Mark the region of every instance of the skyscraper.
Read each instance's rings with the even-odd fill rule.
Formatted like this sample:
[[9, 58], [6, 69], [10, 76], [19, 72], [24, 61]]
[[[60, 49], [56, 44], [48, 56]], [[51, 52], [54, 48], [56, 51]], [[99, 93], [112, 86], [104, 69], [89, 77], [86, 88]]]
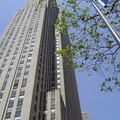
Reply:
[[40, 5], [41, 0], [26, 0], [26, 2], [22, 9], [16, 12], [0, 39], [0, 120], [82, 120], [81, 112], [80, 108], [78, 95], [77, 88], [74, 71], [72, 68], [72, 65], [68, 66], [63, 66], [63, 58], [66, 62], [68, 60], [60, 56], [55, 54], [56, 50], [62, 49], [69, 43], [69, 39], [68, 35], [61, 35], [57, 36], [58, 32], [54, 27], [55, 19], [60, 16], [60, 11], [57, 7], [51, 8], [51, 1], [55, 0], [46, 0]]

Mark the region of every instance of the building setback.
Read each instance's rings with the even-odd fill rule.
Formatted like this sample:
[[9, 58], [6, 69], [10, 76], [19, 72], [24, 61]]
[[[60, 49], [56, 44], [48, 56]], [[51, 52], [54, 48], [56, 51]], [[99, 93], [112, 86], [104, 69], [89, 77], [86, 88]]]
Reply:
[[[61, 35], [57, 36], [58, 32], [54, 27], [55, 19], [60, 16], [60, 10], [56, 7], [51, 9], [51, 1], [55, 0], [45, 0], [40, 6], [40, 0], [26, 0], [26, 1], [22, 9], [16, 12], [0, 39], [0, 120], [82, 120], [81, 112], [80, 108], [78, 95], [76, 82], [74, 70], [72, 69], [72, 65], [68, 66], [63, 66], [63, 57], [55, 54], [55, 50], [63, 49], [69, 43], [69, 39], [68, 35]], [[67, 61], [67, 59], [64, 60]]]

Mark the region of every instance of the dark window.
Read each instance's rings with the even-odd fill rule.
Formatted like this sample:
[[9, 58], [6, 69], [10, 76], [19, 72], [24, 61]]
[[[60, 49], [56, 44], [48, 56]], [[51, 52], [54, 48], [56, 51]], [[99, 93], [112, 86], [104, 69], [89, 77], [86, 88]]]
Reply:
[[0, 69], [0, 73], [2, 73], [3, 70]]
[[26, 65], [26, 68], [30, 68], [30, 65]]
[[17, 53], [17, 51], [15, 51], [14, 54], [15, 56]]
[[33, 115], [33, 120], [36, 120], [36, 115]]
[[18, 70], [22, 70], [22, 67], [19, 67]]
[[20, 91], [20, 95], [18, 96], [24, 96], [25, 92], [26, 91]]
[[27, 82], [27, 78], [25, 78], [24, 80], [23, 78], [22, 86], [20, 87], [25, 87]]
[[51, 100], [51, 109], [54, 109], [55, 107], [55, 99]]
[[21, 111], [16, 111], [15, 116], [15, 117], [19, 117], [21, 113]]
[[17, 73], [16, 77], [20, 77], [21, 73]]
[[20, 64], [23, 64], [24, 62], [24, 60], [22, 60], [21, 59]]
[[27, 62], [31, 62], [31, 59], [28, 59]]
[[54, 120], [55, 118], [55, 112], [51, 112], [51, 119]]
[[8, 71], [11, 71], [12, 69], [13, 68], [9, 68]]
[[31, 53], [27, 56], [30, 57], [32, 56], [32, 53]]
[[16, 89], [18, 86], [19, 81], [17, 79], [14, 84], [13, 89]]
[[7, 73], [6, 78], [9, 78], [9, 74], [8, 75]]
[[39, 83], [37, 83], [36, 93], [37, 92], [38, 94], [39, 87]]
[[4, 81], [3, 85], [1, 90], [4, 90], [6, 86], [7, 82], [8, 81]]
[[16, 94], [16, 91], [12, 91], [11, 98], [14, 98]]
[[23, 99], [19, 99], [18, 102], [17, 106], [21, 106], [23, 102]]
[[3, 63], [1, 67], [4, 67], [5, 65], [5, 63]]
[[11, 114], [11, 112], [7, 112], [5, 118], [6, 119], [10, 118]]
[[3, 93], [0, 92], [0, 99], [2, 99]]
[[11, 100], [9, 102], [8, 108], [13, 107], [14, 102], [15, 101]]
[[13, 65], [14, 63], [15, 62], [11, 62], [10, 65]]
[[47, 115], [45, 113], [43, 116], [43, 120], [47, 120]]
[[29, 71], [25, 71], [24, 74], [24, 75], [28, 75]]

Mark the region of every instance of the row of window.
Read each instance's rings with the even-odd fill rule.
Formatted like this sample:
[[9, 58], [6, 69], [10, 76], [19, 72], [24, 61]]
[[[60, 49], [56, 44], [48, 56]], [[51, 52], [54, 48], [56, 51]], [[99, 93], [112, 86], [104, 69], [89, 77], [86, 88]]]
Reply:
[[[11, 24], [2, 42], [0, 46], [0, 48], [1, 48], [5, 40], [7, 41], [5, 43], [3, 48], [2, 51], [5, 50], [9, 42], [11, 37], [13, 34], [16, 27], [15, 27], [19, 20], [20, 20], [20, 15], [18, 18], [17, 16], [19, 15], [19, 11], [16, 16], [15, 15], [14, 19]], [[17, 32], [15, 33], [18, 33], [18, 29]], [[12, 28], [12, 30], [10, 29]], [[8, 35], [8, 39], [7, 37]], [[16, 24], [16, 22], [17, 22], [17, 23]], [[14, 26], [13, 27], [13, 25], [14, 25]], [[10, 31], [11, 30], [11, 33]], [[15, 34], [15, 36], [16, 36], [16, 35]], [[6, 40], [6, 39], [7, 39], [8, 40]]]
[[[15, 38], [12, 40], [14, 40], [10, 46], [10, 49], [8, 50], [7, 57], [8, 57], [10, 53], [13, 46], [14, 41], [15, 43]], [[20, 39], [22, 39], [26, 26], [25, 25], [21, 34]], [[7, 61], [6, 57], [1, 67], [4, 67], [5, 65], [6, 60]], [[20, 27], [18, 27], [18, 29], [15, 35], [15, 37], [16, 37], [19, 31]], [[0, 55], [0, 59], [2, 57], [2, 53], [4, 53], [4, 52], [3, 50], [1, 54]], [[21, 41], [19, 41], [17, 45], [19, 47]], [[2, 74], [2, 70], [0, 68], [0, 76]], [[17, 54], [17, 51], [15, 51], [15, 54]], [[35, 33], [34, 36], [36, 35]], [[34, 41], [33, 40], [33, 42], [34, 42]], [[16, 49], [17, 49], [17, 48], [16, 47]], [[12, 63], [11, 62], [11, 64], [12, 64]]]
[[[60, 88], [60, 58], [58, 54], [56, 54], [57, 67], [57, 88]], [[61, 49], [59, 47], [59, 39], [57, 35], [56, 40], [56, 50], [57, 50]], [[58, 34], [58, 32], [55, 33]]]
[[[36, 118], [36, 113], [37, 107], [38, 101], [37, 103], [38, 97], [38, 91], [40, 86], [38, 85], [41, 85], [41, 89], [43, 89], [43, 79], [45, 78], [42, 77], [40, 82], [40, 71], [42, 69], [42, 75], [45, 76], [43, 75], [44, 73], [44, 64], [43, 67], [42, 65], [43, 69], [41, 68], [41, 63], [42, 61], [43, 59], [45, 63], [45, 58], [43, 58], [43, 54], [44, 54], [42, 51], [45, 50], [45, 46], [43, 49], [43, 47], [39, 47], [41, 48], [41, 52], [40, 59], [39, 67], [38, 74], [39, 72], [38, 77], [38, 81], [36, 89], [36, 93], [35, 100], [34, 109], [33, 120], [35, 120]], [[39, 20], [40, 14], [40, 10], [39, 10], [36, 22], [34, 30], [34, 32], [37, 32]], [[45, 93], [42, 92], [44, 91], [41, 91], [40, 96], [39, 108], [40, 110], [43, 109], [41, 105], [41, 104], [43, 100], [42, 98]], [[35, 21], [33, 16], [33, 21], [31, 25], [33, 25], [34, 21]], [[38, 118], [39, 117], [38, 119], [40, 119], [40, 113], [39, 114]], [[43, 38], [41, 42], [45, 42], [44, 41], [44, 40]], [[43, 45], [44, 43], [41, 44]], [[41, 57], [42, 59], [41, 61]]]
[[[7, 53], [5, 58], [4, 59], [4, 60], [0, 69], [3, 70], [3, 67], [5, 67], [5, 65], [8, 59], [8, 55], [9, 56], [12, 49], [14, 43], [16, 39], [16, 37], [14, 37], [14, 39], [12, 41]], [[19, 47], [17, 47], [14, 54], [15, 56], [17, 53], [17, 49], [18, 51]], [[19, 31], [20, 27], [19, 27], [15, 35], [16, 36], [18, 35], [16, 35]], [[18, 46], [20, 44], [21, 40], [19, 40], [18, 42]], [[3, 50], [2, 53], [4, 53]], [[10, 65], [12, 64], [11, 62]], [[2, 56], [1, 55], [1, 57], [2, 57]], [[2, 75], [2, 72], [1, 73]]]
[[[12, 59], [11, 64], [10, 62], [10, 66], [6, 75], [3, 85], [1, 90], [5, 90], [6, 84], [7, 84], [6, 77], [8, 80], [10, 73], [10, 72], [14, 63], [16, 55], [19, 49], [20, 44], [22, 39], [19, 39], [18, 43], [13, 56]], [[4, 64], [3, 62], [2, 67], [4, 67], [6, 62], [8, 58], [8, 56], [6, 56], [4, 60]], [[12, 50], [10, 49], [7, 51], [10, 52]], [[19, 27], [18, 29], [20, 29]], [[14, 38], [14, 40], [15, 40], [15, 39]], [[10, 53], [9, 52], [9, 54], [10, 54]]]
[[[24, 59], [25, 58], [25, 54], [27, 51], [26, 52], [27, 46], [29, 43], [27, 40], [25, 46], [26, 47], [23, 51], [22, 59], [21, 59], [19, 68], [17, 69], [19, 70], [18, 73], [17, 73], [15, 82], [13, 87], [13, 91], [11, 95], [11, 99], [9, 104], [8, 107], [8, 112], [6, 114], [6, 119], [9, 118], [10, 118], [11, 112], [10, 113], [9, 108], [11, 108], [12, 107], [14, 103], [14, 99], [13, 98], [15, 97], [17, 88], [19, 81], [20, 76], [22, 71], [19, 71], [22, 70], [22, 65], [24, 62], [23, 58]], [[27, 82], [27, 78], [26, 75], [28, 75], [29, 71], [28, 67], [29, 69], [30, 66], [31, 58], [34, 45], [35, 39], [34, 41], [35, 37], [34, 37], [31, 43], [31, 44], [30, 48], [27, 62], [26, 67], [27, 69], [25, 69], [24, 76], [21, 87], [25, 87]], [[19, 117], [20, 115], [21, 110], [19, 106], [18, 108], [17, 106], [16, 111], [15, 117]], [[18, 101], [18, 105], [16, 106], [22, 105], [21, 101]], [[3, 94], [0, 94], [0, 99], [2, 95]], [[13, 65], [14, 62], [13, 61], [11, 65]], [[37, 30], [37, 26], [35, 29]], [[33, 34], [34, 36], [37, 34]], [[23, 90], [22, 93], [20, 94], [23, 94]], [[17, 55], [17, 52], [16, 53]]]
[[[23, 52], [20, 62], [18, 70], [16, 77], [16, 79], [14, 83], [13, 89], [14, 90], [12, 91], [17, 90], [18, 85], [20, 77], [22, 70], [22, 65], [24, 62], [24, 61], [28, 47], [29, 42], [30, 38], [29, 34], [28, 33], [28, 37], [27, 37], [23, 51]], [[27, 61], [25, 70], [23, 79], [22, 83], [21, 88], [25, 87], [27, 82], [27, 77], [29, 73], [30, 64], [33, 50], [35, 40], [35, 36], [34, 39], [32, 39], [30, 47]], [[18, 104], [17, 105], [15, 117], [20, 117], [21, 110], [20, 107], [17, 106], [22, 105], [23, 99], [22, 101], [18, 100]], [[6, 118], [10, 118], [11, 113], [10, 112], [8, 113], [8, 111], [6, 114]], [[16, 93], [14, 91], [11, 96], [15, 96]], [[11, 104], [12, 104], [13, 107], [13, 100]], [[23, 94], [23, 93], [24, 92], [20, 93]], [[9, 106], [8, 107], [9, 109]]]
[[[13, 34], [15, 27], [14, 28], [13, 25], [16, 20], [16, 17], [15, 17], [12, 22], [5, 35], [1, 43], [0, 44], [0, 48], [1, 48], [8, 36], [8, 42], [7, 40], [3, 48], [4, 50], [7, 45], [9, 41], [9, 39], [10, 39], [12, 34]], [[11, 29], [12, 27], [13, 27], [12, 31]], [[20, 12], [16, 13], [19, 14], [19, 13]], [[11, 32], [9, 31], [11, 30]], [[10, 33], [10, 34], [9, 35], [9, 33]]]
[[[24, 90], [21, 90], [19, 94], [19, 97], [16, 109], [15, 117], [20, 117], [22, 105], [23, 104], [23, 100], [25, 92]], [[9, 101], [8, 108], [6, 114], [5, 119], [7, 119], [11, 117], [12, 110], [13, 104], [14, 106], [14, 101], [15, 99], [14, 98], [16, 94], [16, 90], [13, 90], [11, 95], [11, 99]]]
[[[18, 16], [17, 18], [17, 21], [16, 18], [13, 20], [12, 24], [11, 24], [10, 29], [13, 26], [13, 24], [16, 24], [14, 26], [16, 26], [18, 23], [20, 19], [21, 16], [21, 13], [20, 16], [18, 16], [18, 12], [16, 16]], [[7, 45], [10, 40], [11, 37], [14, 31], [15, 27], [13, 27], [12, 32], [10, 34], [5, 44], [2, 51], [5, 50], [6, 47]], [[14, 40], [16, 37], [19, 31], [20, 27], [18, 27], [18, 29], [14, 37]], [[22, 22], [24, 20], [24, 17], [25, 17], [26, 13], [24, 15], [22, 19]], [[26, 12], [29, 10], [27, 9]], [[20, 23], [21, 25], [20, 26], [22, 25], [22, 23]], [[0, 56], [0, 58], [2, 57]], [[12, 47], [12, 44], [11, 47]], [[8, 34], [8, 32], [7, 33]], [[21, 12], [22, 13], [22, 12]], [[16, 22], [15, 21], [16, 21]], [[5, 39], [4, 39], [5, 40]]]
[[51, 93], [51, 120], [55, 120], [55, 90], [52, 90]]
[[[1, 90], [2, 92], [1, 100], [9, 78], [9, 79], [10, 73], [11, 72], [15, 60], [16, 55], [19, 48], [18, 46], [16, 47], [13, 57], [12, 58], [9, 68], [8, 69], [5, 79], [4, 80]], [[8, 56], [4, 59], [4, 66], [5, 66], [5, 63], [7, 60], [8, 59]], [[18, 44], [22, 40], [18, 41]], [[5, 61], [6, 60], [6, 61]], [[2, 66], [3, 66], [3, 65]]]

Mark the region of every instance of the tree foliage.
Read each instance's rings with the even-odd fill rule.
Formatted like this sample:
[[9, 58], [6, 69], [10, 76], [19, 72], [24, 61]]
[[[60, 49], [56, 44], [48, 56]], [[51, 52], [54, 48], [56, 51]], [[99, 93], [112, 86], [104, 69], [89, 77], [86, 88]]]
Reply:
[[[62, 12], [61, 17], [56, 20], [55, 28], [58, 30], [60, 34], [65, 34], [65, 30], [67, 29], [69, 31], [70, 43], [66, 48], [62, 50], [58, 50], [56, 53], [69, 58], [72, 54], [73, 60], [70, 61], [72, 62], [74, 68], [84, 72], [87, 71], [88, 75], [92, 75], [93, 72], [96, 72], [105, 79], [101, 86], [101, 91], [112, 91], [114, 87], [114, 90], [119, 90], [120, 82], [119, 78], [120, 76], [120, 59], [119, 61], [120, 50], [118, 45], [108, 30], [106, 26], [98, 14], [93, 7], [90, 1], [91, 0], [84, 0], [86, 1], [80, 0], [64, 0], [62, 3], [61, 8], [62, 6]], [[113, 26], [114, 26], [118, 33], [120, 33], [120, 1], [118, 0], [111, 0], [108, 4], [107, 8], [102, 7], [97, 1], [95, 1], [105, 16]]]

